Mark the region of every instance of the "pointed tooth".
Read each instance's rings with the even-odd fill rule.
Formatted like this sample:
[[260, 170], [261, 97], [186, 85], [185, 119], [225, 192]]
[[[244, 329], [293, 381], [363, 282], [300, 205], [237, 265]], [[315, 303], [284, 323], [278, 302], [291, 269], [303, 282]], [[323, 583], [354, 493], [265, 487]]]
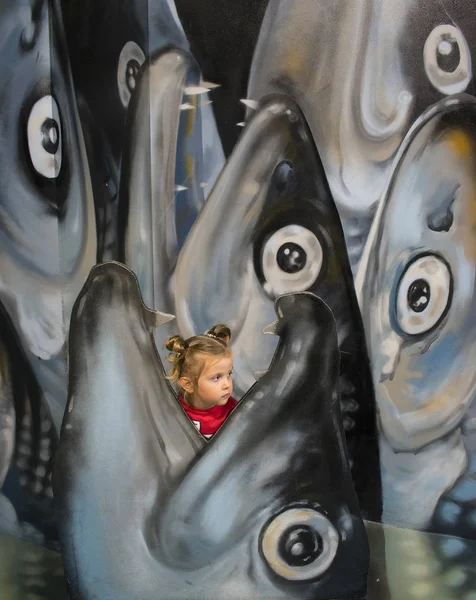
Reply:
[[209, 89], [205, 87], [199, 86], [188, 86], [184, 88], [185, 94], [192, 96], [204, 94], [209, 92]]
[[170, 314], [163, 312], [150, 309], [147, 309], [147, 311], [150, 316], [150, 323], [153, 328], [157, 328], [166, 323], [171, 321], [175, 319], [175, 315]]
[[180, 110], [195, 110], [195, 108], [192, 104], [188, 103], [184, 103], [180, 105]]
[[267, 370], [263, 370], [255, 371], [253, 374], [255, 378], [257, 381], [266, 374], [268, 373], [268, 368]]
[[279, 319], [268, 324], [263, 328], [262, 333], [265, 334], [274, 335], [278, 335], [277, 330], [279, 323]]
[[246, 106], [254, 110], [256, 110], [258, 106], [258, 102], [256, 100], [248, 99], [241, 99], [240, 102], [244, 104]]
[[188, 188], [184, 186], [180, 185], [176, 185], [174, 188], [175, 191], [178, 192], [187, 190]]
[[211, 89], [215, 89], [222, 86], [222, 85], [214, 83], [205, 81], [201, 81], [201, 85], [209, 90]]
[[245, 122], [241, 122], [237, 123], [237, 126], [240, 127], [245, 127], [246, 122], [245, 124]]

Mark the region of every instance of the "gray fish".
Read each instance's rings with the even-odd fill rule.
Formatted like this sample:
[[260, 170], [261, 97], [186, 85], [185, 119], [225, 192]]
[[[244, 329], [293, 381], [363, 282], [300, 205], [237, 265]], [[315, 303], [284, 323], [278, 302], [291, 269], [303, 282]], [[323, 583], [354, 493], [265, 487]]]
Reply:
[[248, 90], [248, 99], [259, 101], [270, 94], [284, 93], [297, 102], [306, 117], [324, 166], [331, 190], [343, 222], [351, 266], [356, 271], [375, 209], [390, 175], [394, 158], [413, 121], [427, 108], [444, 96], [466, 91], [472, 79], [472, 65], [476, 58], [476, 19], [471, 2], [424, 0], [337, 0], [331, 1], [301, 0], [297, 2], [275, 0], [268, 4], [253, 60]]
[[369, 548], [347, 462], [339, 404], [339, 355], [335, 322], [327, 305], [311, 293], [290, 294], [277, 299], [278, 321], [273, 327], [280, 340], [270, 371], [251, 389], [210, 442], [205, 441], [187, 417], [167, 381], [153, 340], [153, 328], [171, 317], [145, 308], [135, 276], [117, 262], [94, 267], [75, 305], [70, 334], [70, 394], [55, 464], [54, 485], [64, 559], [72, 598], [107, 600], [216, 597], [240, 600], [247, 598], [365, 598]]
[[[0, 480], [8, 466], [2, 491], [14, 507], [21, 533], [40, 541], [55, 538], [50, 481], [51, 459], [66, 403], [66, 337], [72, 305], [96, 257], [96, 235], [93, 200], [86, 154], [74, 98], [58, 1], [8, 0], [0, 8], [0, 69], [2, 129], [2, 146], [0, 150], [0, 178], [3, 184], [0, 191], [0, 317], [1, 336], [6, 339], [0, 386], [0, 410], [3, 434], [8, 423], [8, 437], [14, 434], [14, 452], [0, 452], [2, 462]], [[11, 421], [12, 400], [15, 412], [15, 423]], [[11, 368], [11, 376], [5, 376], [5, 368]]]
[[[161, 190], [155, 189], [153, 205], [157, 214], [165, 210], [177, 217], [177, 221], [167, 234], [169, 255], [171, 238], [180, 245], [223, 165], [224, 159], [208, 92], [214, 85], [203, 80], [196, 65], [172, 0], [156, 0], [152, 3], [142, 0], [123, 0], [119, 12], [115, 2], [86, 0], [80, 4], [64, 2], [65, 24], [75, 88], [91, 166], [98, 226], [99, 260], [126, 259], [138, 274], [145, 298], [153, 305], [152, 292], [144, 264], [139, 270], [138, 257], [130, 254], [130, 248], [117, 245], [117, 227], [123, 231], [126, 213], [138, 210], [134, 195], [130, 205], [128, 199], [132, 190], [138, 193], [137, 180], [146, 171], [145, 180], [166, 178]], [[165, 261], [165, 255], [160, 244], [160, 236], [154, 233], [155, 221], [143, 223], [141, 238], [130, 241], [137, 245], [146, 235], [145, 247], [154, 240], [154, 258], [148, 267], [153, 273], [158, 268], [154, 263]], [[139, 167], [132, 157], [142, 151], [145, 162]], [[104, 52], [103, 35], [108, 30], [108, 51]], [[119, 184], [121, 188], [121, 209], [117, 215]], [[174, 64], [173, 58], [181, 56], [181, 64]], [[170, 52], [170, 60], [158, 58]], [[137, 205], [145, 200], [138, 198]]]
[[[461, 503], [476, 501], [476, 490], [471, 473], [467, 482], [459, 481], [458, 490], [449, 492], [467, 468], [468, 452], [474, 456], [476, 437], [473, 429], [467, 426], [475, 393], [476, 378], [473, 367], [475, 350], [476, 194], [476, 99], [460, 94], [443, 100], [432, 107], [416, 121], [401, 149], [367, 244], [357, 282], [370, 353], [381, 431], [382, 480], [384, 500], [383, 518], [386, 522], [423, 529], [432, 528], [447, 534], [475, 535], [476, 529], [463, 520], [474, 518], [474, 511], [462, 510]], [[432, 516], [444, 491], [450, 494], [444, 500], [446, 507], [432, 524]]]
[[57, 3], [20, 0], [2, 2], [0, 26], [1, 99], [2, 137], [5, 141], [0, 151], [0, 178], [3, 183], [0, 193], [0, 300], [12, 321], [25, 354], [40, 383], [45, 401], [56, 425], [60, 425], [66, 401], [65, 360], [65, 341], [71, 307], [95, 259], [96, 252], [94, 208], [86, 155], [73, 94], [62, 30], [61, 16]]
[[[146, 228], [140, 225], [148, 219], [156, 222], [155, 248], [162, 248], [163, 258], [159, 254], [144, 256], [136, 264], [149, 273], [154, 268], [155, 306], [163, 306], [177, 316], [177, 328], [185, 337], [204, 331], [216, 321], [230, 324], [233, 332], [232, 348], [234, 353], [235, 387], [238, 395], [243, 395], [268, 368], [276, 347], [276, 338], [256, 338], [255, 334], [274, 318], [274, 301], [281, 294], [308, 291], [319, 295], [329, 306], [336, 321], [341, 359], [341, 383], [344, 423], [356, 490], [364, 517], [379, 520], [381, 512], [380, 481], [374, 398], [362, 327], [341, 225], [321, 162], [305, 119], [296, 104], [284, 96], [272, 96], [258, 106], [255, 115], [241, 137], [179, 252], [175, 268], [167, 275], [167, 242], [170, 229], [166, 224], [174, 216], [164, 212], [150, 219], [152, 208], [148, 197], [130, 217], [130, 229], [143, 248], [147, 245]], [[169, 330], [158, 330], [155, 336], [159, 350]], [[138, 256], [139, 248], [130, 254]]]

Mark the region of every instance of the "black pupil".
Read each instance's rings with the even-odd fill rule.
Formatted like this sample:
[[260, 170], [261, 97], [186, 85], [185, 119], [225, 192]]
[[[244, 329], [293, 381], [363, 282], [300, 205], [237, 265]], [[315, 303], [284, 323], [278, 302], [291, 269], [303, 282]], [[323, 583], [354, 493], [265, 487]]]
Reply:
[[323, 542], [321, 537], [315, 530], [308, 526], [300, 525], [285, 531], [280, 538], [278, 550], [281, 557], [289, 566], [298, 567], [305, 566], [315, 561], [321, 555], [323, 548]]
[[427, 281], [423, 279], [418, 279], [411, 284], [408, 290], [407, 299], [410, 309], [417, 313], [423, 312], [427, 307], [429, 303], [430, 299], [430, 287]]
[[452, 37], [447, 35], [448, 36], [442, 36], [438, 46], [437, 57], [437, 63], [440, 69], [448, 73], [454, 72], [457, 68], [460, 62], [460, 53], [458, 43]]
[[47, 118], [43, 123], [41, 127], [41, 139], [43, 147], [47, 152], [51, 154], [55, 154], [58, 150], [59, 144], [59, 127], [57, 122], [53, 119]]
[[277, 252], [277, 262], [280, 268], [287, 273], [295, 273], [301, 271], [304, 267], [306, 263], [307, 257], [306, 253], [301, 246], [291, 242], [289, 242], [282, 245]]
[[126, 69], [126, 80], [127, 86], [130, 92], [131, 92], [135, 89], [137, 77], [140, 69], [140, 65], [138, 61], [131, 59], [128, 63]]

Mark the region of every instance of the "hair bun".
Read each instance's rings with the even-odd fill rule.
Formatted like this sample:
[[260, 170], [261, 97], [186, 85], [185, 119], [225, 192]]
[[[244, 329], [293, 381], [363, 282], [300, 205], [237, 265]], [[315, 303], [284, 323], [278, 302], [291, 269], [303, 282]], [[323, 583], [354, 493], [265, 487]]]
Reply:
[[206, 334], [210, 336], [214, 337], [228, 345], [231, 338], [231, 332], [228, 326], [224, 324], [217, 324], [207, 331]]
[[185, 352], [186, 347], [184, 339], [180, 335], [175, 335], [169, 338], [168, 338], [164, 346], [173, 354], [168, 357], [171, 362], [173, 362], [183, 356]]

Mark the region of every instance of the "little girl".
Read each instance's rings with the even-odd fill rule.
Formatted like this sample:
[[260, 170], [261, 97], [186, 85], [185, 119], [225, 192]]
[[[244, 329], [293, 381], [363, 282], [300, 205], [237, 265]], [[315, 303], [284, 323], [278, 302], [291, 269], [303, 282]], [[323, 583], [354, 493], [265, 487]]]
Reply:
[[168, 359], [174, 365], [168, 378], [173, 382], [177, 382], [183, 393], [179, 398], [181, 405], [198, 430], [204, 437], [209, 438], [218, 430], [238, 402], [231, 396], [233, 389], [232, 377], [233, 359], [232, 353], [228, 345], [231, 335], [230, 329], [225, 325], [220, 324], [215, 326], [202, 335], [197, 335], [185, 340], [180, 336], [176, 335], [169, 338], [165, 345], [170, 352]]

